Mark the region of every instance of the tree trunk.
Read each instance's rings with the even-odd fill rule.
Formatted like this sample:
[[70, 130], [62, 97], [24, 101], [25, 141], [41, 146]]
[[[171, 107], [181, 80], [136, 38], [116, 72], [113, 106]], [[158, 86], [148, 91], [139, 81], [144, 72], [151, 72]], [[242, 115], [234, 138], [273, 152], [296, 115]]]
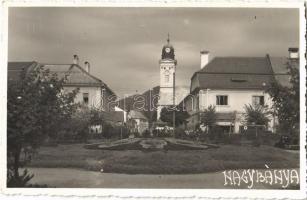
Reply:
[[18, 146], [18, 148], [17, 146], [14, 152], [14, 161], [13, 165], [14, 173], [14, 177], [17, 178], [19, 177], [19, 171], [20, 163], [20, 159], [21, 147]]

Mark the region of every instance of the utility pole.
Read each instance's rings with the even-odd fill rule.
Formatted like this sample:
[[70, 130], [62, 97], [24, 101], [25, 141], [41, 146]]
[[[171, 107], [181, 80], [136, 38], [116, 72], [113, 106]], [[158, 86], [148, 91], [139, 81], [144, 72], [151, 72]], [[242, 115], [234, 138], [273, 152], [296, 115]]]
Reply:
[[175, 72], [174, 70], [173, 77], [173, 134], [175, 137], [175, 113], [176, 109], [175, 104]]

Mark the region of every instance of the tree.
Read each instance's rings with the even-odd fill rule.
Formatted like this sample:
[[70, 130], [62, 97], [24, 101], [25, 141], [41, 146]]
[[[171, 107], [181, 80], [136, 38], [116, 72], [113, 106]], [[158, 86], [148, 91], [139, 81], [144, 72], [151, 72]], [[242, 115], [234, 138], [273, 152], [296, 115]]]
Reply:
[[76, 90], [70, 93], [63, 93], [63, 85], [66, 78], [58, 79], [57, 75], [52, 73], [48, 70], [43, 69], [43, 67], [38, 67], [29, 72], [23, 71], [20, 76], [20, 81], [8, 81], [7, 114], [7, 179], [8, 187], [11, 186], [17, 187], [22, 186], [32, 177], [28, 175], [26, 170], [22, 176], [19, 175], [19, 168], [24, 166], [24, 165], [28, 160], [25, 155], [32, 149], [37, 148], [46, 137], [56, 137], [63, 122], [71, 117], [72, 114], [77, 107], [74, 103], [74, 97], [78, 91]]
[[271, 85], [267, 90], [271, 97], [273, 102], [273, 107], [272, 107], [276, 114], [278, 118], [279, 124], [280, 129], [288, 132], [291, 134], [297, 133], [298, 128], [299, 129], [300, 114], [299, 101], [300, 97], [299, 82], [299, 71], [296, 65], [298, 65], [298, 61], [293, 60], [291, 61], [289, 60], [287, 64], [288, 74], [290, 77], [290, 86], [285, 86], [274, 80]]
[[269, 121], [269, 116], [270, 112], [268, 111], [267, 106], [257, 105], [253, 105], [249, 104], [244, 106], [245, 112], [243, 115], [244, 117], [244, 119], [247, 124], [262, 125], [267, 125], [267, 124]]
[[168, 123], [168, 125], [172, 126], [173, 124], [173, 113], [175, 109], [175, 126], [178, 126], [185, 123], [187, 118], [189, 117], [189, 116], [188, 112], [184, 110], [179, 108], [180, 107], [173, 108], [169, 108], [165, 107], [161, 109], [160, 117], [161, 121]]
[[216, 123], [216, 116], [217, 118], [216, 113], [215, 106], [210, 105], [210, 106], [201, 113], [201, 124], [207, 127], [207, 132], [209, 132], [209, 131]]

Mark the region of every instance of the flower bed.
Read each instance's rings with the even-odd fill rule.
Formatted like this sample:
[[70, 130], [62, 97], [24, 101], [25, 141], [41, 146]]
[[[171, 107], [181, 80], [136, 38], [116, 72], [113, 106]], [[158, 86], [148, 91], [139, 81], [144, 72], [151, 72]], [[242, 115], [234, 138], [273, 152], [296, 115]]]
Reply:
[[184, 140], [172, 138], [130, 138], [126, 139], [109, 142], [107, 142], [92, 144], [88, 144], [84, 146], [85, 148], [90, 149], [114, 150], [202, 150], [214, 147], [219, 147], [216, 145], [210, 145], [193, 141]]

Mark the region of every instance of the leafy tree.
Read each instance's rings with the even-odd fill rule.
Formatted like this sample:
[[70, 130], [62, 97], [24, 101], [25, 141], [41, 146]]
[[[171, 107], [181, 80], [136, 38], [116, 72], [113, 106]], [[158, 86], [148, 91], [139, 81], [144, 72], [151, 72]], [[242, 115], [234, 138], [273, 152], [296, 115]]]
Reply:
[[172, 126], [173, 124], [173, 114], [175, 111], [175, 126], [180, 126], [178, 125], [184, 124], [189, 116], [188, 112], [184, 110], [179, 108], [180, 107], [173, 108], [169, 108], [165, 107], [163, 108], [162, 108], [160, 116], [161, 121], [168, 123], [168, 125]]
[[26, 170], [22, 176], [19, 175], [19, 168], [24, 166], [24, 164], [28, 161], [27, 152], [32, 152], [31, 149], [37, 148], [46, 137], [56, 137], [63, 122], [70, 118], [77, 106], [74, 102], [74, 98], [77, 92], [77, 89], [70, 93], [63, 93], [63, 85], [65, 78], [59, 80], [56, 74], [53, 74], [48, 70], [43, 69], [43, 67], [37, 67], [29, 72], [23, 71], [20, 76], [21, 79], [17, 81], [8, 81], [7, 114], [7, 182], [8, 186], [21, 187], [32, 177], [27, 175]]
[[289, 60], [287, 64], [288, 74], [290, 77], [290, 86], [285, 86], [276, 81], [275, 80], [267, 90], [271, 97], [273, 102], [273, 108], [278, 118], [280, 129], [288, 132], [291, 134], [296, 133], [299, 127], [300, 115], [299, 98], [300, 100], [299, 79], [299, 69], [295, 66], [298, 65], [298, 61], [293, 60]]
[[210, 106], [201, 113], [201, 124], [207, 127], [207, 128], [208, 133], [210, 128], [211, 129], [216, 123], [216, 111], [215, 106], [210, 105]]
[[268, 111], [267, 106], [255, 105], [254, 105], [249, 104], [244, 106], [245, 112], [243, 115], [244, 117], [245, 122], [248, 124], [263, 125], [267, 125], [267, 124], [269, 121], [269, 116], [270, 112]]

